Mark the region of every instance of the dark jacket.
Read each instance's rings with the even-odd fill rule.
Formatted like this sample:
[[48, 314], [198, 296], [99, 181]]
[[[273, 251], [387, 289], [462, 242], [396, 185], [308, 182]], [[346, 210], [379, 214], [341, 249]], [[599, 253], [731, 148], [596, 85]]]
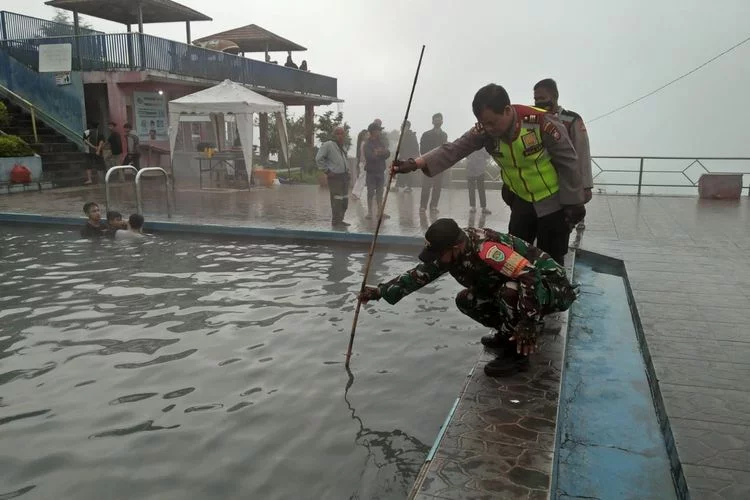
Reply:
[[108, 141], [112, 154], [116, 156], [121, 155], [123, 151], [122, 148], [122, 143], [120, 134], [118, 132], [112, 131], [109, 136]]
[[434, 149], [439, 147], [448, 142], [446, 133], [441, 129], [434, 129], [434, 128], [423, 133], [420, 140], [420, 151], [422, 156]]
[[400, 159], [417, 158], [419, 155], [419, 144], [418, 144], [416, 132], [411, 130], [407, 130], [404, 134], [401, 147], [400, 155]]
[[371, 138], [364, 144], [364, 152], [366, 161], [365, 166], [365, 172], [384, 172], [386, 168], [386, 160], [390, 155], [390, 151], [383, 144], [380, 140]]

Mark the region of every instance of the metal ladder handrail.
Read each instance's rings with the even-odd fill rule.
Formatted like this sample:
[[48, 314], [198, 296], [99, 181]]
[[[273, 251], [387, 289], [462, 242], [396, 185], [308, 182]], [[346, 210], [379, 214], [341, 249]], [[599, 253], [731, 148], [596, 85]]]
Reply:
[[163, 168], [157, 167], [146, 167], [139, 170], [135, 178], [137, 208], [138, 214], [143, 214], [143, 208], [141, 192], [141, 176], [146, 172], [161, 172], [164, 176], [166, 194], [167, 212], [168, 218], [171, 218], [171, 205], [169, 197], [170, 195], [170, 190], [169, 186], [170, 182], [168, 173]]
[[[134, 166], [130, 165], [113, 166], [108, 170], [105, 176], [105, 210], [109, 212], [109, 203], [110, 199], [109, 186], [109, 180], [112, 173], [116, 171], [123, 170], [131, 170], [137, 174], [138, 170]], [[134, 189], [137, 200], [138, 198], [138, 192], [136, 186], [134, 182]]]

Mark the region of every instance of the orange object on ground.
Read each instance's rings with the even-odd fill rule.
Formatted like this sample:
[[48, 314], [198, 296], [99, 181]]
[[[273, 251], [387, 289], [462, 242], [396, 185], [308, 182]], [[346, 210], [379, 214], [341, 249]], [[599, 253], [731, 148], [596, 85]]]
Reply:
[[276, 171], [267, 169], [255, 169], [254, 173], [256, 181], [260, 186], [268, 187], [272, 186], [276, 177]]

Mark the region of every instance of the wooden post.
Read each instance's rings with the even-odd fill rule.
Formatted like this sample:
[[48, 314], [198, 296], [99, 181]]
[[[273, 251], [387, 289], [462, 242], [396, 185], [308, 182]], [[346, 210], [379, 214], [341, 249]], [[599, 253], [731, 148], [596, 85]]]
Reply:
[[190, 21], [186, 21], [186, 38], [187, 42], [186, 42], [189, 46], [191, 43], [191, 30]]
[[7, 40], [11, 38], [7, 35], [6, 21], [5, 16], [5, 11], [0, 11], [0, 39], [1, 39]]
[[127, 31], [126, 40], [128, 55], [128, 59], [129, 67], [131, 71], [135, 69], [134, 52], [133, 47], [133, 43], [132, 26], [129, 22], [127, 25], [126, 23]]
[[142, 4], [140, 1], [138, 4], [138, 15], [139, 33], [143, 34], [143, 19]]
[[269, 151], [270, 147], [269, 140], [269, 128], [268, 113], [259, 113], [258, 121], [259, 125], [259, 136], [260, 162], [267, 162], [269, 157]]
[[81, 62], [81, 58], [79, 44], [78, 36], [80, 33], [80, 28], [79, 17], [77, 11], [73, 11], [73, 23], [74, 31], [73, 56], [78, 63], [78, 70], [81, 71], [83, 70]]
[[302, 166], [305, 171], [314, 169], [314, 162], [307, 162], [313, 158], [314, 132], [314, 106], [308, 103], [305, 107], [305, 140], [308, 152], [308, 156], [305, 160], [306, 164]]
[[146, 70], [146, 53], [144, 44], [145, 42], [143, 35], [143, 18], [142, 5], [139, 1], [138, 6], [139, 42], [140, 52], [140, 68]]
[[314, 134], [313, 136], [314, 128], [314, 106], [309, 104], [305, 106], [305, 140], [308, 147], [312, 149], [314, 142]]

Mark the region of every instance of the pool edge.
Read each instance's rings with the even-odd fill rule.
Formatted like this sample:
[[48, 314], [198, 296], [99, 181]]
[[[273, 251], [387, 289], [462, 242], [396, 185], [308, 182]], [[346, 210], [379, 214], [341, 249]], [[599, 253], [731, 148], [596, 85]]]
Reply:
[[[371, 233], [365, 233], [342, 231], [321, 231], [300, 229], [221, 225], [215, 224], [185, 223], [157, 220], [148, 222], [149, 232], [162, 233], [200, 234], [223, 236], [274, 239], [293, 239], [298, 241], [337, 242], [361, 244], [371, 244], [373, 236]], [[31, 224], [43, 226], [62, 226], [76, 228], [81, 226], [85, 223], [85, 219], [81, 217], [63, 216], [49, 216], [38, 214], [0, 212], [0, 223], [11, 224]], [[424, 246], [422, 237], [381, 234], [377, 237], [379, 244], [384, 245], [416, 248]]]

